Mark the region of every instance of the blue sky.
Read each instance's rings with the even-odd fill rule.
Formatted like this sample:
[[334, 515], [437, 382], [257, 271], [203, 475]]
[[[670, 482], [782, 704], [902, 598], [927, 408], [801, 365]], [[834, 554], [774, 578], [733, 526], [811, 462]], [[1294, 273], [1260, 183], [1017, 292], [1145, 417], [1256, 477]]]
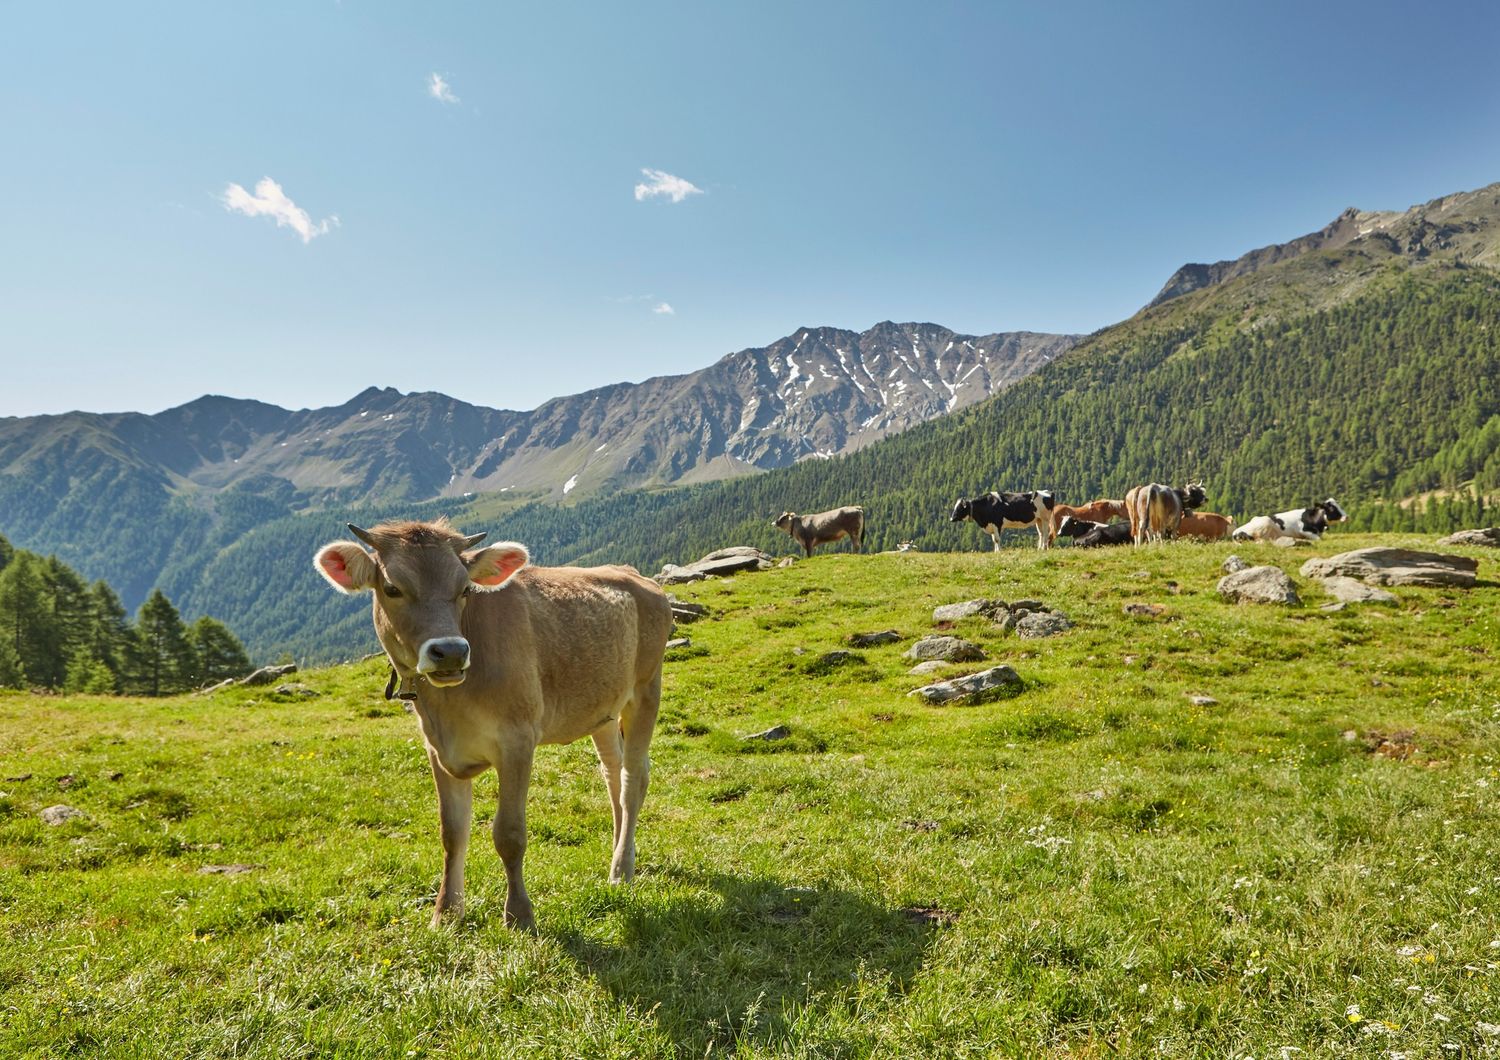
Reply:
[[[1269, 3], [986, 3], [408, 4], [307, 1], [251, 4], [0, 4], [0, 416], [80, 409], [157, 411], [212, 392], [298, 407], [340, 404], [367, 385], [441, 391], [478, 404], [515, 408], [612, 382], [691, 370], [811, 324], [863, 329], [882, 319], [932, 321], [963, 331], [1090, 331], [1134, 313], [1182, 262], [1220, 259], [1321, 227], [1347, 205], [1386, 210], [1500, 180], [1500, 9], [1493, 4]], [[246, 213], [265, 177], [305, 216]], [[674, 176], [698, 191], [636, 197], [646, 169]]]

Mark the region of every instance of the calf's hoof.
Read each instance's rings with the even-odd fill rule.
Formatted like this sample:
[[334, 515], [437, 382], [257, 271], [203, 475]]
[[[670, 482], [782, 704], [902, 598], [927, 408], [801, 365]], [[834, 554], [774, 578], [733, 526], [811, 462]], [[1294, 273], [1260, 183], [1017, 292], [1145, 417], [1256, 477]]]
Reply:
[[507, 907], [504, 912], [504, 923], [507, 928], [521, 932], [534, 935], [538, 933], [533, 911], [529, 903], [523, 907], [513, 908]]
[[456, 927], [462, 922], [464, 913], [462, 906], [445, 908], [434, 908], [430, 923], [430, 928], [435, 930], [441, 927]]

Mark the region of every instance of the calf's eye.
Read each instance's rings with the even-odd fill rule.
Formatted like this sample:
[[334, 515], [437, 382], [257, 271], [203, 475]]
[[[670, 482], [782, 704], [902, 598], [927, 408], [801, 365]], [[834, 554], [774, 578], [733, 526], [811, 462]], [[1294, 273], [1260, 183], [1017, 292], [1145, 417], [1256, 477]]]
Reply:
[[389, 598], [398, 598], [404, 595], [396, 586], [387, 583], [384, 587], [384, 594]]

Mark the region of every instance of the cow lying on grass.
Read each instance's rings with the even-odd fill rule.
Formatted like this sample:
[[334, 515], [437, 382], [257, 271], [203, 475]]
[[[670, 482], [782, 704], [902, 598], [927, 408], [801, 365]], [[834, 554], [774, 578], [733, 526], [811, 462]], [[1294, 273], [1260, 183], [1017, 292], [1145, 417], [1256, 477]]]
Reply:
[[1228, 537], [1234, 528], [1234, 523], [1229, 517], [1214, 513], [1186, 511], [1182, 514], [1178, 529], [1178, 536], [1182, 538], [1193, 538], [1205, 541], [1217, 541]]
[[835, 542], [845, 537], [849, 538], [855, 552], [860, 552], [864, 528], [864, 510], [856, 506], [847, 506], [832, 510], [804, 516], [788, 511], [783, 512], [775, 521], [773, 525], [789, 534], [793, 540], [802, 546], [809, 558], [817, 545]]
[[1123, 500], [1097, 499], [1080, 506], [1073, 506], [1058, 504], [1054, 506], [1051, 513], [1052, 533], [1054, 538], [1060, 534], [1076, 537], [1082, 533], [1065, 533], [1062, 526], [1069, 518], [1080, 524], [1092, 524], [1105, 525], [1116, 519], [1127, 519], [1126, 508]]
[[1269, 542], [1284, 538], [1311, 541], [1319, 540], [1331, 522], [1345, 521], [1348, 516], [1332, 497], [1307, 509], [1295, 509], [1275, 514], [1255, 517], [1232, 532], [1235, 540], [1256, 540]]
[[669, 602], [660, 588], [628, 567], [560, 568], [529, 567], [525, 546], [510, 541], [475, 549], [484, 534], [464, 536], [441, 521], [387, 523], [368, 530], [348, 526], [362, 543], [335, 541], [316, 552], [315, 567], [334, 587], [345, 593], [372, 592], [375, 631], [397, 673], [416, 690], [414, 703], [438, 794], [444, 863], [432, 924], [462, 918], [465, 854], [472, 824], [471, 780], [491, 768], [497, 769], [499, 797], [491, 835], [506, 872], [505, 923], [534, 930], [534, 913], [521, 873], [526, 844], [525, 805], [536, 745], [594, 738], [615, 820], [610, 882], [629, 882], [634, 872], [634, 835], [649, 776], [648, 751], [659, 707], [664, 647], [673, 621]]

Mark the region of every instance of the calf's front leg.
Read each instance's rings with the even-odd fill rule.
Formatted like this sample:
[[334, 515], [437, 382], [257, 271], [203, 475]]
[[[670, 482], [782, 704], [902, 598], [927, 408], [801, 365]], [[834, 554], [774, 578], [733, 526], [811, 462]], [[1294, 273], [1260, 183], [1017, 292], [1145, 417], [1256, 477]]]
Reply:
[[498, 782], [499, 794], [497, 810], [492, 829], [495, 847], [504, 867], [507, 884], [504, 918], [506, 926], [532, 932], [536, 930], [533, 908], [524, 884], [523, 865], [527, 839], [526, 834], [525, 806], [534, 758], [534, 746], [527, 744], [502, 748]]
[[444, 866], [431, 924], [435, 928], [447, 920], [457, 924], [463, 919], [465, 858], [472, 822], [472, 784], [470, 780], [453, 777], [442, 766], [435, 752], [429, 747], [428, 754], [439, 801], [441, 839], [444, 850]]

